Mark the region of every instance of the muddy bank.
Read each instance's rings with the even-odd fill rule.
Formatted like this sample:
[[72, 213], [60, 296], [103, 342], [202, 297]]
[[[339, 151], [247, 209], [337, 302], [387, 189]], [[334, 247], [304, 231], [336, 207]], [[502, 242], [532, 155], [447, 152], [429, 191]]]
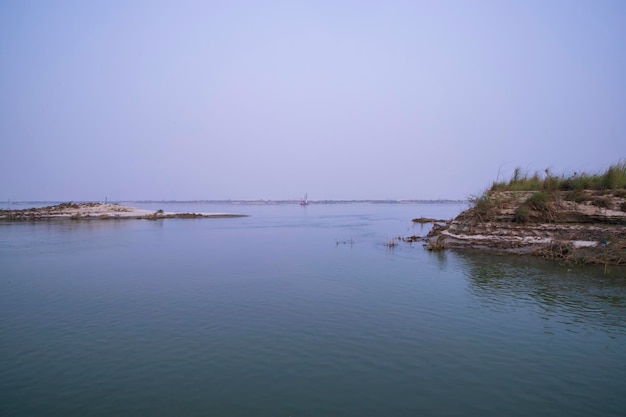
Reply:
[[490, 191], [474, 201], [474, 206], [445, 224], [435, 224], [425, 239], [427, 249], [440, 250], [448, 248], [463, 248], [484, 249], [534, 255], [549, 259], [555, 259], [574, 264], [594, 264], [626, 265], [626, 190], [603, 191], [589, 190], [568, 192], [562, 191], [545, 192], [541, 191]]
[[72, 203], [70, 202], [46, 207], [17, 210], [0, 210], [0, 221], [32, 221], [61, 219], [82, 220], [97, 219], [101, 220], [110, 219], [141, 219], [152, 220], [174, 218], [205, 218], [228, 217], [244, 217], [245, 215], [229, 213], [188, 213], [166, 212], [162, 210], [154, 211], [134, 208], [112, 203]]

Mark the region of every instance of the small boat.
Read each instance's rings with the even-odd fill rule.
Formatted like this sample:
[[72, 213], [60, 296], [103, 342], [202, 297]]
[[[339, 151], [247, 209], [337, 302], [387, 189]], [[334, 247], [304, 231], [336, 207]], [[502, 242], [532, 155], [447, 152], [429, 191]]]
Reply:
[[309, 204], [308, 201], [308, 197], [307, 199], [308, 195], [306, 193], [304, 197], [304, 198], [300, 200], [300, 204], [301, 206], [305, 206]]

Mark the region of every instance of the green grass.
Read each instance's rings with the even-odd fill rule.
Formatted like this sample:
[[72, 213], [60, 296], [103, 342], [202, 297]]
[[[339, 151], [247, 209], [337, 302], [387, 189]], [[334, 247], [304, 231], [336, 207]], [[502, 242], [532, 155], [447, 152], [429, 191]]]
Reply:
[[554, 175], [545, 169], [545, 175], [541, 175], [537, 172], [531, 175], [522, 172], [521, 168], [516, 168], [512, 176], [508, 181], [498, 182], [494, 182], [489, 191], [568, 191], [591, 190], [622, 190], [626, 189], [626, 161], [621, 161], [612, 165], [602, 174], [576, 173], [568, 176], [564, 175]]
[[548, 209], [548, 202], [551, 198], [548, 193], [542, 191], [532, 195], [527, 199], [525, 203], [532, 209], [540, 211], [544, 211]]
[[514, 217], [515, 222], [520, 223], [527, 223], [531, 220], [530, 213], [528, 207], [524, 205], [521, 205], [515, 210]]
[[489, 220], [493, 216], [496, 206], [495, 202], [493, 201], [487, 193], [484, 193], [480, 196], [475, 196], [470, 198], [469, 200], [473, 207], [473, 214], [478, 217], [482, 221]]
[[492, 184], [491, 191], [534, 191], [541, 190], [543, 185], [543, 181], [537, 171], [531, 177], [527, 174], [522, 174], [521, 168], [516, 168], [511, 179], [507, 182], [495, 182]]
[[552, 211], [550, 207], [549, 202], [553, 200], [553, 196], [551, 193], [544, 191], [540, 191], [533, 194], [515, 210], [514, 217], [516, 222], [521, 223], [526, 223], [538, 220], [545, 221], [550, 221], [552, 215]]

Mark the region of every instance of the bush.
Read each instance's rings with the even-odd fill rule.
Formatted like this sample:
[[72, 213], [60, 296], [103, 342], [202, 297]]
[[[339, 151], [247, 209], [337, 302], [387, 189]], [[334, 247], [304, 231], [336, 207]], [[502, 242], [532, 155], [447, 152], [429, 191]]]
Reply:
[[473, 214], [477, 216], [481, 221], [487, 220], [491, 218], [495, 212], [496, 205], [494, 201], [490, 197], [487, 192], [478, 197], [473, 197], [469, 199], [469, 200], [473, 207]]
[[610, 208], [610, 203], [611, 203], [610, 199], [606, 198], [600, 198], [595, 198], [592, 202], [592, 204], [598, 207], [605, 208]]
[[568, 192], [564, 195], [564, 199], [569, 201], [573, 201], [579, 203], [583, 201], [587, 200], [587, 197], [583, 190], [579, 189], [575, 189]]
[[552, 198], [548, 193], [541, 191], [543, 192], [538, 192], [532, 195], [526, 200], [525, 204], [530, 208], [534, 210], [540, 211], [544, 211], [548, 210], [548, 203]]
[[528, 199], [516, 209], [514, 215], [514, 221], [520, 223], [527, 223], [535, 220], [544, 221], [549, 221], [553, 220], [553, 209], [549, 204], [553, 199], [553, 195], [544, 191], [540, 191], [535, 193], [527, 198]]
[[530, 220], [530, 212], [527, 206], [523, 205], [520, 205], [516, 210], [514, 216], [514, 221], [518, 223], [528, 223]]

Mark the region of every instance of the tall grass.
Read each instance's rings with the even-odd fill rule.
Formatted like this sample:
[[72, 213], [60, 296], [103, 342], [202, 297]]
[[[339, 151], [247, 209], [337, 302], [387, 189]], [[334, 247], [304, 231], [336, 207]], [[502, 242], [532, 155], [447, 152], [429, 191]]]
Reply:
[[521, 168], [516, 168], [512, 176], [508, 181], [498, 182], [494, 182], [491, 187], [490, 191], [573, 191], [583, 190], [587, 189], [592, 190], [615, 190], [626, 189], [626, 161], [621, 161], [612, 165], [602, 174], [576, 173], [568, 176], [562, 175], [553, 175], [549, 170], [545, 170], [545, 175], [540, 175], [537, 171], [531, 175], [522, 172]]

